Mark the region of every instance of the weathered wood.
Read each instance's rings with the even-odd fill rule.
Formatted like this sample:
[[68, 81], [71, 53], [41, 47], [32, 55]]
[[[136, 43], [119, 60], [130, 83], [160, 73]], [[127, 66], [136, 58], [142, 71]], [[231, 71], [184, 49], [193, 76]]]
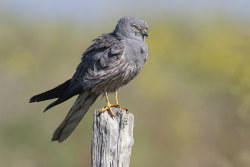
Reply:
[[115, 115], [113, 118], [108, 111], [101, 113], [99, 109], [94, 112], [93, 127], [92, 135], [91, 156], [91, 167], [129, 167], [131, 153], [132, 147], [134, 143], [133, 135], [134, 117], [132, 113], [128, 113], [125, 109], [111, 108]]

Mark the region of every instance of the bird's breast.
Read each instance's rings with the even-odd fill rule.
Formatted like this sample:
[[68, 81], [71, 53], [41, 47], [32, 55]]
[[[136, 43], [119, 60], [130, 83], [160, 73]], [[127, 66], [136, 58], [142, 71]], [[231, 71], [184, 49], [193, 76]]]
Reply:
[[122, 86], [126, 85], [127, 84], [133, 79], [134, 79], [141, 70], [143, 67], [147, 58], [148, 53], [148, 49], [146, 44], [145, 43], [127, 42], [129, 43], [125, 43], [125, 51], [124, 53], [119, 60], [112, 64], [109, 68], [105, 70], [105, 77], [101, 79], [101, 82], [97, 85], [96, 86], [97, 89], [101, 91], [114, 92]]
[[125, 42], [125, 58], [126, 58], [128, 63], [132, 66], [132, 65], [139, 66], [137, 67], [143, 66], [147, 58], [148, 54], [148, 47], [146, 43], [142, 41], [130, 40], [129, 40]]

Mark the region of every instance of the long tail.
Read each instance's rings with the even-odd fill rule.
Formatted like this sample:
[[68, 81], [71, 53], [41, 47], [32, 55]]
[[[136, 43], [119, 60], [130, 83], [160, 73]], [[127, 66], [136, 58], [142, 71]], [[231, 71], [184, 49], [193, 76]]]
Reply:
[[49, 90], [45, 92], [34, 96], [30, 99], [30, 103], [34, 102], [38, 102], [47, 100], [51, 99], [58, 98], [58, 99], [49, 105], [45, 108], [44, 112], [49, 109], [67, 100], [76, 95], [81, 93], [82, 89], [82, 85], [81, 87], [80, 83], [71, 83], [71, 80], [67, 80], [67, 81], [53, 89]]
[[36, 95], [31, 98], [30, 99], [30, 103], [34, 102], [38, 102], [47, 100], [51, 99], [58, 98], [62, 95], [65, 90], [68, 89], [69, 86], [71, 82], [70, 78], [69, 80], [68, 80], [62, 84], [52, 89], [40, 94]]
[[69, 112], [64, 120], [55, 131], [52, 138], [52, 141], [56, 141], [61, 142], [65, 140], [71, 134], [82, 119], [88, 110], [89, 108], [95, 101], [98, 97], [100, 95], [91, 92], [91, 89], [89, 89], [80, 94], [71, 108]]

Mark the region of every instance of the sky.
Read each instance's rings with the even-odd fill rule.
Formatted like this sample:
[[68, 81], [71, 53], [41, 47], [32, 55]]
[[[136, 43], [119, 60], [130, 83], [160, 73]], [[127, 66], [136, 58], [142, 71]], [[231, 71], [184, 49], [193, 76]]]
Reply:
[[26, 19], [31, 19], [72, 20], [86, 20], [91, 21], [112, 19], [127, 15], [133, 16], [155, 18], [155, 16], [161, 17], [168, 16], [176, 16], [199, 17], [212, 16], [217, 13], [225, 14], [234, 19], [250, 22], [250, 0], [187, 0], [140, 0], [123, 0], [119, 1], [115, 0], [109, 0], [105, 1], [101, 0], [93, 0], [89, 1], [77, 0], [45, 0], [41, 1], [27, 0], [2, 0], [0, 3], [0, 9], [6, 13], [13, 14]]

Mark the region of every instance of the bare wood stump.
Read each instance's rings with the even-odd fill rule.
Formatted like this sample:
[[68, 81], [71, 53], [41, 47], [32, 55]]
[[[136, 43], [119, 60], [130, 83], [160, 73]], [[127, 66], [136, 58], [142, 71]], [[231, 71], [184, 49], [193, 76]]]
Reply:
[[112, 117], [108, 111], [101, 113], [100, 112], [101, 109], [94, 111], [93, 128], [92, 134], [91, 155], [91, 167], [129, 167], [131, 153], [132, 147], [134, 143], [133, 135], [134, 117], [132, 113], [128, 113], [126, 110], [118, 108], [112, 108], [112, 110], [116, 116]]

